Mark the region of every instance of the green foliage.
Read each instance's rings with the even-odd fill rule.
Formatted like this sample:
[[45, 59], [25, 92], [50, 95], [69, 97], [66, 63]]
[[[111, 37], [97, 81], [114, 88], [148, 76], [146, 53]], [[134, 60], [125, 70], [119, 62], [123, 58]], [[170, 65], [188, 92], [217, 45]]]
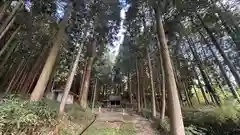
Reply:
[[84, 135], [135, 135], [136, 133], [135, 128], [134, 130], [134, 125], [131, 123], [122, 123], [122, 124], [119, 129], [115, 128], [102, 128], [92, 127], [85, 132]]
[[185, 127], [185, 134], [188, 135], [205, 135], [204, 131], [207, 129], [200, 128], [200, 129], [197, 127], [193, 125], [189, 125], [188, 127]]
[[[198, 128], [189, 128], [192, 130], [198, 129], [202, 131], [207, 134], [216, 135], [220, 134], [223, 135], [231, 134], [235, 134], [239, 133], [238, 129], [240, 124], [240, 105], [236, 102], [226, 102], [220, 107], [207, 107], [196, 110], [191, 110], [193, 111], [188, 110], [183, 112], [184, 116], [185, 127], [186, 126], [193, 126]], [[207, 130], [202, 130], [206, 128]]]
[[23, 133], [32, 134], [41, 128], [46, 127], [51, 127], [55, 126], [56, 123], [57, 111], [50, 108], [47, 105], [44, 101], [36, 102], [26, 101], [19, 98], [13, 97], [15, 96], [11, 96], [7, 98], [2, 100], [0, 106], [0, 133], [7, 134], [11, 133], [14, 134], [18, 134]]

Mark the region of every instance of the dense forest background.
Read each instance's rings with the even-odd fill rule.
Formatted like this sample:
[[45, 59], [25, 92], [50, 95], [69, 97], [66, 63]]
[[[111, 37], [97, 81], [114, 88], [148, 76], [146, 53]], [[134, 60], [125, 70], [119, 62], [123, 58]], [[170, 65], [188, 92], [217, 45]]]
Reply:
[[[135, 105], [137, 113], [145, 114], [150, 111], [150, 117], [157, 118], [162, 128], [166, 122], [170, 125], [172, 135], [183, 135], [189, 125], [195, 125], [193, 130], [200, 130], [209, 134], [237, 134], [239, 125], [240, 81], [240, 11], [239, 0], [154, 0], [124, 0], [120, 1], [102, 0], [30, 0], [22, 1], [0, 0], [0, 85], [2, 98], [14, 94], [19, 94], [32, 101], [39, 101], [54, 90], [60, 89], [64, 91], [59, 110], [59, 115], [64, 115], [66, 101], [69, 93], [74, 94], [74, 100], [84, 109], [96, 107], [111, 94], [120, 95], [130, 103]], [[207, 127], [203, 124], [210, 125], [211, 129], [203, 130]], [[203, 122], [198, 122], [200, 117]]]

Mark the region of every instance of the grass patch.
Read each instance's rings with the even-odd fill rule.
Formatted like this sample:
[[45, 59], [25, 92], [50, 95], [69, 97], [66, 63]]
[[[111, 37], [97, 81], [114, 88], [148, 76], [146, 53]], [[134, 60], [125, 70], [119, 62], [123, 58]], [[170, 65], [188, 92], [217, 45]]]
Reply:
[[135, 135], [136, 133], [134, 126], [132, 123], [122, 123], [119, 129], [115, 128], [99, 128], [95, 126], [94, 125], [87, 130], [83, 135]]

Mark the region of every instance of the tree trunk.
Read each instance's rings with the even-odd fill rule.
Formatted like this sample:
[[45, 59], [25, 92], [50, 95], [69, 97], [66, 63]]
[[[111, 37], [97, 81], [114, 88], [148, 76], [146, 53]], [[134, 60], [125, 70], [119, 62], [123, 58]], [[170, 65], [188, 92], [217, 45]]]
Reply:
[[86, 58], [83, 70], [83, 73], [81, 79], [79, 91], [79, 100], [78, 98], [79, 102], [80, 102], [83, 89], [83, 87], [85, 80], [85, 76], [87, 68], [87, 66], [88, 58]]
[[212, 48], [208, 43], [206, 39], [200, 31], [199, 33], [204, 40], [204, 41], [207, 45], [213, 56], [214, 57], [217, 64], [218, 65], [221, 72], [223, 76], [223, 77], [225, 80], [227, 84], [233, 95], [233, 97], [237, 99], [238, 101], [239, 102], [240, 102], [240, 98], [237, 92], [234, 88], [234, 87], [231, 82], [227, 75], [227, 74], [222, 64], [215, 53]]
[[137, 85], [136, 90], [137, 88], [136, 92], [137, 96], [136, 94], [137, 100], [137, 112], [140, 113], [141, 111], [140, 97], [140, 83], [139, 70], [139, 66], [138, 68], [139, 64], [138, 66], [138, 60], [136, 60], [136, 75], [137, 79], [136, 77], [137, 81]]
[[208, 34], [216, 48], [220, 53], [224, 60], [224, 61], [228, 66], [230, 70], [235, 78], [236, 83], [237, 81], [238, 86], [240, 86], [240, 77], [236, 69], [233, 65], [232, 63], [227, 56], [224, 51], [221, 47], [219, 43], [217, 41], [212, 32], [207, 26], [202, 19], [199, 14], [196, 14], [198, 18], [201, 22], [202, 25]]
[[0, 57], [1, 57], [8, 47], [18, 32], [20, 30], [21, 26], [19, 26], [13, 33], [9, 39], [8, 40], [0, 51]]
[[161, 72], [161, 82], [162, 96], [162, 104], [161, 113], [161, 117], [160, 115], [161, 122], [163, 122], [165, 117], [166, 103], [166, 96], [165, 81], [165, 76], [163, 64], [162, 55], [159, 55], [160, 70]]
[[202, 63], [199, 57], [196, 52], [195, 46], [191, 43], [193, 43], [187, 36], [187, 42], [188, 40], [189, 47], [192, 53], [194, 58], [197, 62], [197, 64], [199, 68], [200, 72], [202, 76], [206, 87], [209, 93], [211, 93], [211, 94], [213, 97], [217, 105], [220, 105], [219, 97], [217, 96], [215, 91], [212, 87], [209, 79], [203, 68]]
[[[13, 53], [17, 45], [17, 42], [16, 42], [12, 44], [11, 49], [10, 47], [6, 55], [3, 59], [3, 60], [0, 65], [0, 70], [3, 70], [4, 66], [12, 53]], [[1, 74], [1, 73], [0, 72], [0, 74]]]
[[195, 76], [195, 78], [197, 78], [198, 83], [198, 87], [199, 87], [203, 96], [204, 100], [207, 106], [209, 103], [209, 102], [203, 87], [198, 75], [196, 71], [195, 67], [193, 67]]
[[156, 104], [155, 93], [154, 80], [153, 82], [152, 68], [151, 59], [150, 58], [148, 48], [147, 50], [147, 54], [148, 62], [148, 66], [150, 78], [151, 87], [152, 91], [151, 90], [152, 99], [151, 97], [152, 101], [152, 116], [153, 118], [156, 117]]
[[142, 98], [142, 105], [141, 103], [142, 107], [140, 108], [144, 109], [142, 108], [147, 108], [147, 104], [146, 93], [148, 85], [148, 82], [146, 78], [146, 72], [145, 74], [146, 70], [145, 72], [144, 62], [143, 61], [141, 65], [140, 78], [140, 85], [141, 89], [140, 98]]
[[50, 52], [43, 69], [38, 81], [31, 95], [31, 98], [29, 98], [33, 101], [37, 101], [40, 100], [40, 99], [43, 95], [48, 82], [54, 65], [56, 60], [56, 58], [60, 49], [63, 35], [64, 35], [66, 26], [68, 22], [68, 18], [69, 18], [71, 12], [72, 4], [70, 3], [67, 8], [66, 14], [65, 14], [63, 19], [61, 23], [60, 24], [59, 31], [58, 31], [56, 39]]
[[21, 1], [20, 4], [19, 4], [15, 7], [11, 13], [6, 19], [0, 28], [0, 34], [2, 38], [2, 34], [12, 19], [15, 15], [16, 13], [22, 6]]
[[80, 104], [83, 109], [87, 109], [87, 101], [89, 89], [89, 86], [91, 74], [92, 67], [94, 59], [94, 57], [90, 57], [89, 59], [88, 57], [87, 69], [86, 67], [86, 72], [84, 80], [85, 80], [83, 86], [82, 93], [83, 94], [79, 96], [81, 96]]
[[19, 72], [22, 67], [24, 63], [24, 59], [22, 59], [16, 71], [9, 84], [5, 92], [5, 94], [8, 94], [9, 93], [13, 83], [14, 83], [15, 79], [17, 76], [18, 74], [19, 76]]
[[184, 92], [188, 106], [189, 108], [193, 106], [190, 98], [187, 90], [184, 82], [180, 79], [181, 84], [182, 86], [182, 90], [183, 88]]
[[92, 112], [94, 112], [95, 103], [97, 90], [97, 79], [96, 79], [94, 87], [93, 97], [92, 104]]
[[179, 100], [177, 88], [176, 83], [173, 72], [173, 68], [172, 68], [170, 56], [168, 48], [164, 30], [161, 17], [159, 8], [158, 7], [154, 9], [155, 11], [156, 18], [157, 24], [157, 28], [158, 38], [161, 46], [161, 50], [159, 50], [160, 54], [162, 54], [164, 71], [165, 72], [166, 86], [168, 90], [168, 104], [170, 115], [171, 134], [174, 135], [183, 135], [185, 134], [183, 122], [182, 114]]
[[73, 66], [69, 74], [69, 76], [66, 83], [63, 96], [62, 97], [60, 106], [59, 113], [61, 116], [64, 112], [65, 106], [68, 94], [69, 94], [72, 84], [74, 77], [76, 73], [80, 57], [80, 56], [82, 52], [83, 44], [81, 44], [79, 48], [78, 53], [76, 57], [75, 62], [74, 61]]
[[1, 41], [2, 37], [4, 37], [4, 36], [8, 31], [13, 24], [16, 18], [14, 16], [12, 20], [11, 20], [3, 31], [4, 32], [0, 33], [0, 39]]
[[131, 82], [131, 73], [128, 73], [128, 89], [129, 97], [129, 101], [132, 105], [132, 95]]

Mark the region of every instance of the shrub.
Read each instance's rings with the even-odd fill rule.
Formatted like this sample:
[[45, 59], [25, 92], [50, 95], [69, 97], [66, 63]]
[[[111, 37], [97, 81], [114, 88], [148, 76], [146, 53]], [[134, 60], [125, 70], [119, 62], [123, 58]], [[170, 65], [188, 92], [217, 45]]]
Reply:
[[53, 109], [48, 107], [46, 103], [44, 101], [34, 102], [26, 100], [24, 100], [18, 97], [12, 96], [10, 96], [0, 101], [0, 133], [5, 134], [10, 134], [8, 133], [15, 134], [32, 134], [40, 130], [40, 128], [44, 128], [45, 127], [50, 129], [53, 125], [54, 127], [57, 122], [56, 121], [57, 115], [57, 111]]

